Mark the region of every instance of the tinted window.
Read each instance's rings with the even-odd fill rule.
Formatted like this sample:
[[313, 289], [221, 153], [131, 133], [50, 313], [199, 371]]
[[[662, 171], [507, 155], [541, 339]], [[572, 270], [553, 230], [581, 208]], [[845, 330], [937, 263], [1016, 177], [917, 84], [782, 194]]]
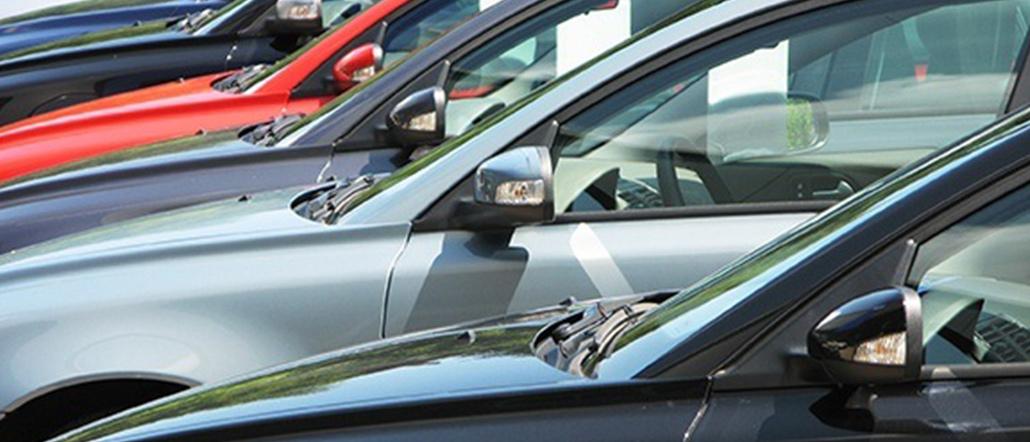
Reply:
[[385, 59], [387, 65], [391, 64], [409, 53], [439, 37], [458, 24], [479, 12], [481, 8], [481, 0], [428, 0], [389, 25], [383, 44]]
[[928, 2], [915, 8], [906, 2], [872, 2], [813, 14], [792, 24], [788, 32], [754, 32], [747, 42], [731, 44], [721, 53], [677, 63], [622, 90], [564, 124], [558, 140], [560, 155], [555, 178], [559, 211], [627, 210], [701, 205], [841, 199], [911, 161], [959, 139], [996, 118], [1007, 102], [1007, 92], [1014, 80], [1016, 62], [1027, 35], [1026, 18], [1030, 12], [1028, 0], [999, 0], [975, 2]]
[[579, 66], [632, 36], [690, 4], [696, 0], [623, 0], [616, 2], [605, 0], [573, 0], [520, 24], [455, 62], [450, 72], [446, 86], [450, 100], [447, 111], [447, 130], [450, 135], [457, 135], [465, 132], [478, 122], [510, 105], [531, 92]]
[[919, 278], [919, 290], [921, 294], [926, 364], [966, 364], [1030, 362], [1030, 247], [1030, 188], [1024, 188], [998, 201], [935, 237], [921, 247], [914, 268]]

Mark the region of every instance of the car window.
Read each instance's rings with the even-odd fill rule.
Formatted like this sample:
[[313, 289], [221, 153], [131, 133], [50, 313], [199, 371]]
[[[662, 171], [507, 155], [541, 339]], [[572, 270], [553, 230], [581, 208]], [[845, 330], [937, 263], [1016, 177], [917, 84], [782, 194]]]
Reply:
[[455, 62], [448, 76], [445, 89], [449, 97], [446, 126], [449, 136], [461, 135], [477, 123], [498, 112], [558, 77], [576, 68], [653, 24], [694, 2], [694, 0], [573, 0], [520, 24]]
[[1022, 0], [906, 3], [867, 2], [870, 7], [842, 16], [839, 9], [813, 13], [796, 23], [789, 31], [728, 45], [720, 56], [678, 62], [623, 89], [562, 124], [556, 146], [559, 153], [555, 175], [556, 200], [558, 212], [615, 211], [726, 204], [787, 202], [842, 199], [907, 163], [962, 138], [995, 119], [1004, 109], [1027, 34], [1030, 1]]
[[443, 35], [449, 30], [487, 7], [490, 3], [483, 0], [428, 0], [389, 25], [383, 42], [384, 56], [384, 62], [388, 66], [398, 61], [416, 49]]
[[925, 364], [978, 364], [1030, 362], [1030, 246], [1030, 187], [1025, 187], [992, 204], [934, 237], [920, 247], [913, 269], [914, 275], [918, 275], [918, 287], [922, 300], [923, 331]]
[[364, 9], [376, 3], [379, 0], [323, 0], [322, 7], [322, 15], [323, 27], [330, 28], [341, 23], [344, 18], [343, 13], [356, 5]]

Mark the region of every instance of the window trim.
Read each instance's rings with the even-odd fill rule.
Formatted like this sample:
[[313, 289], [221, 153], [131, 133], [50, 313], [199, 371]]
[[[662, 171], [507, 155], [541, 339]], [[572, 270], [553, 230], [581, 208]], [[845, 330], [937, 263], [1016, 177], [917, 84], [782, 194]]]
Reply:
[[[552, 140], [548, 145], [552, 150], [552, 158], [557, 159], [554, 140], [563, 124], [626, 87], [688, 58], [697, 56], [758, 29], [831, 8], [869, 0], [815, 0], [805, 3], [790, 3], [740, 18], [731, 23], [676, 47], [662, 51], [593, 89], [528, 129], [513, 142], [496, 152], [494, 157], [517, 147], [539, 145], [540, 133], [551, 133]], [[802, 213], [809, 210], [796, 202], [776, 202], [772, 203], [749, 203], [653, 210], [585, 212], [559, 215], [546, 226], [580, 222], [611, 222], [676, 218], [687, 216], [697, 217], [748, 214]], [[451, 222], [452, 209], [471, 196], [470, 183], [476, 173], [474, 168], [451, 189], [426, 208], [414, 221], [415, 229], [421, 232], [447, 231], [460, 229]], [[449, 60], [459, 59], [483, 45], [488, 36], [483, 35], [476, 39], [474, 47], [466, 45], [467, 50], [454, 52], [445, 58]], [[1012, 70], [1017, 82], [1030, 73], [1030, 56], [1025, 64]], [[1002, 97], [1002, 103], [1018, 102], [1013, 91], [1006, 90], [1007, 96]], [[1023, 52], [1030, 54], [1030, 34], [1023, 41]], [[505, 28], [503, 32], [527, 19], [522, 15], [521, 20]], [[824, 201], [803, 201], [817, 207]], [[535, 12], [540, 8], [530, 8], [525, 14]], [[446, 78], [448, 74], [442, 74], [440, 78]], [[1030, 79], [1027, 88], [1030, 93]], [[1030, 95], [1025, 98], [1030, 101]]]

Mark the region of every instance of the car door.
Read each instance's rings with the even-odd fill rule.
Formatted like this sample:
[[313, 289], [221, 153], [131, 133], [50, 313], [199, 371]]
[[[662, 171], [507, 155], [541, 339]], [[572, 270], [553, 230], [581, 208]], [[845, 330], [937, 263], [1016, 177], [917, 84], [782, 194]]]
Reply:
[[[470, 231], [448, 228], [417, 229], [395, 264], [386, 308], [385, 335], [400, 333], [552, 304], [571, 296], [582, 299], [688, 286], [726, 263], [904, 165], [968, 135], [1022, 100], [1017, 81], [1026, 40], [1030, 3], [1024, 0], [895, 2], [857, 1], [773, 22], [685, 58], [667, 50], [666, 60], [641, 68], [559, 114], [548, 140], [554, 163], [555, 221], [546, 224], [487, 231]], [[977, 47], [962, 38], [949, 38], [923, 51], [915, 42], [951, 32], [970, 35]], [[973, 37], [990, 24], [995, 39], [986, 42]], [[959, 61], [935, 62], [949, 53], [968, 54]], [[994, 56], [982, 58], [982, 44], [987, 44]]]
[[[900, 254], [889, 250], [855, 266], [856, 270], [820, 293], [819, 299], [787, 321], [772, 336], [755, 345], [758, 350], [734, 364], [717, 383], [707, 412], [694, 440], [958, 440], [1017, 441], [1030, 439], [1030, 414], [1026, 413], [1030, 387], [1030, 204], [1030, 176], [1026, 168], [929, 221], [888, 249], [905, 250]], [[913, 382], [878, 381], [860, 385], [819, 385], [819, 375], [805, 374], [804, 356], [796, 355], [794, 364], [769, 363], [768, 355], [790, 353], [815, 322], [826, 315], [825, 309], [861, 294], [866, 288], [905, 285], [920, 296], [921, 348], [919, 378]], [[724, 424], [731, 421], [745, 423], [734, 426]], [[789, 365], [795, 370], [778, 371]]]

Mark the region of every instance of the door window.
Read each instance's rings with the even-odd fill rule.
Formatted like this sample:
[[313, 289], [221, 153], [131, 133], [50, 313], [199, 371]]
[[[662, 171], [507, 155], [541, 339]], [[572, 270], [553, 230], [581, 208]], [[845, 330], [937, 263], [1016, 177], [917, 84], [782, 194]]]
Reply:
[[963, 137], [995, 119], [1005, 107], [1027, 34], [1030, 0], [999, 0], [955, 2], [865, 2], [819, 13], [764, 30], [713, 51], [677, 63], [639, 80], [562, 124], [557, 142], [556, 203], [558, 212], [613, 211], [707, 205], [842, 199], [899, 167]]
[[449, 96], [446, 127], [450, 136], [462, 134], [479, 122], [510, 105], [558, 77], [576, 68], [658, 21], [691, 4], [695, 0], [572, 0], [519, 25], [455, 62], [448, 77], [445, 88]]
[[942, 232], [921, 246], [913, 270], [922, 299], [924, 352], [926, 364], [978, 364], [1030, 362], [1030, 187], [1024, 187]]
[[390, 66], [410, 53], [434, 40], [462, 22], [475, 15], [481, 11], [481, 0], [428, 0], [389, 25], [383, 43], [385, 65]]

